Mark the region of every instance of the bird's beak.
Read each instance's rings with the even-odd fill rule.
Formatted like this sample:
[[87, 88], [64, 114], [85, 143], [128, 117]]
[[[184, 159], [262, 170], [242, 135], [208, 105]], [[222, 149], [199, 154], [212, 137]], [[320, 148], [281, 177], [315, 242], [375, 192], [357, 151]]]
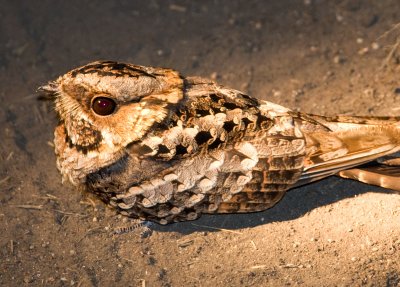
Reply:
[[50, 82], [46, 85], [42, 86], [37, 89], [37, 93], [39, 93], [39, 99], [46, 100], [53, 100], [55, 99], [57, 95], [59, 90], [59, 86], [57, 81], [52, 81], [54, 82]]

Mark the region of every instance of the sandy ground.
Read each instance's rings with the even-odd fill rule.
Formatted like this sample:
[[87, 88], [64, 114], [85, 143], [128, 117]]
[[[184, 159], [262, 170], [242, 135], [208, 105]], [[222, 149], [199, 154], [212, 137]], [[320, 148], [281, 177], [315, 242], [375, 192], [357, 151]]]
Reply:
[[49, 145], [57, 119], [48, 104], [36, 100], [36, 88], [70, 69], [93, 60], [106, 59], [174, 68], [187, 75], [210, 77], [223, 84], [246, 92], [253, 96], [307, 112], [323, 114], [400, 115], [400, 88], [398, 79], [400, 55], [393, 47], [400, 33], [400, 29], [392, 29], [399, 21], [400, 2], [396, 0], [370, 0], [192, 1], [50, 1], [0, 1], [0, 229], [0, 286], [338, 286], [400, 286], [400, 195], [384, 189], [334, 177], [289, 192], [277, 206], [265, 212], [242, 215], [204, 216], [198, 221], [155, 227], [150, 237], [141, 238], [137, 232], [113, 236], [113, 229], [131, 226], [129, 220], [120, 216], [93, 197], [79, 191], [68, 184], [61, 185], [61, 177], [56, 169], [53, 148]]

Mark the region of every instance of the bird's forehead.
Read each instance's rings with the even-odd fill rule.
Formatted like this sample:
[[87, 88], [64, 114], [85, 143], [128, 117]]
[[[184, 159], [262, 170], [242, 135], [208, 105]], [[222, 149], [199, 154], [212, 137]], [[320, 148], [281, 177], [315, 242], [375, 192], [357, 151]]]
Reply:
[[72, 78], [71, 74], [65, 76], [63, 80], [65, 86], [82, 88], [87, 92], [95, 94], [108, 94], [122, 101], [129, 100], [136, 97], [147, 95], [162, 88], [159, 82], [156, 78], [145, 76], [138, 77], [118, 76], [112, 74], [86, 73], [77, 73]]
[[151, 72], [152, 68], [148, 67], [135, 65], [131, 64], [120, 63], [111, 61], [96, 62], [90, 63], [86, 65], [75, 69], [70, 72], [72, 78], [79, 74], [97, 74], [101, 76], [130, 77], [138, 77], [143, 76], [154, 77]]

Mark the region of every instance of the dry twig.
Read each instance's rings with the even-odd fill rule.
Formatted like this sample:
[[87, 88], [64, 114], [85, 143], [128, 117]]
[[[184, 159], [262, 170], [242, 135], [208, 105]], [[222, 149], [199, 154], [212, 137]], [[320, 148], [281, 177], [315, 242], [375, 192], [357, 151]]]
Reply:
[[195, 223], [191, 223], [192, 225], [200, 227], [203, 227], [215, 230], [227, 232], [238, 234], [242, 235], [243, 233], [237, 231], [226, 229], [209, 226], [196, 224]]
[[43, 205], [11, 205], [18, 208], [26, 209], [41, 210], [43, 207]]

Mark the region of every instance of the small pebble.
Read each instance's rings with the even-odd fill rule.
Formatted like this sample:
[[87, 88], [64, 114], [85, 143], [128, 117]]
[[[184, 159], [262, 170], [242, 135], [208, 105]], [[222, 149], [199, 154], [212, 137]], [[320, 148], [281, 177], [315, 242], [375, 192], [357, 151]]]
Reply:
[[378, 50], [380, 47], [380, 45], [378, 43], [374, 42], [371, 44], [371, 48], [374, 50]]
[[365, 48], [360, 49], [358, 52], [359, 55], [363, 55], [369, 52], [369, 48], [367, 47], [363, 47]]
[[255, 24], [255, 28], [256, 30], [260, 30], [262, 27], [262, 23], [259, 21], [258, 20]]
[[335, 57], [334, 55], [333, 62], [336, 64], [341, 64], [345, 62], [345, 58], [344, 57], [340, 55], [336, 55]]

